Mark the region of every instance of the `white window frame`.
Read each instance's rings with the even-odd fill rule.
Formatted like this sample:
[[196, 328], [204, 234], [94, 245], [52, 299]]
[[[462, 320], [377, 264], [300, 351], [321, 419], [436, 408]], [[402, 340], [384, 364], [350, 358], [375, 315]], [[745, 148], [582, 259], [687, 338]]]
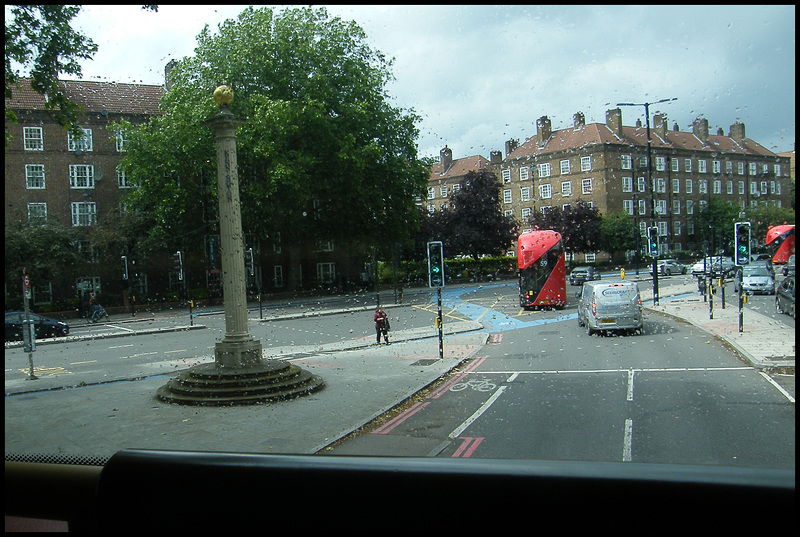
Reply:
[[646, 184], [645, 177], [638, 177], [637, 182], [637, 188], [639, 192], [646, 192]]
[[676, 178], [672, 178], [672, 193], [677, 194], [681, 193], [680, 192], [680, 180]]
[[76, 227], [83, 226], [90, 226], [96, 224], [96, 215], [97, 211], [95, 202], [71, 202], [72, 225]]
[[661, 156], [657, 156], [656, 159], [656, 170], [659, 171], [665, 171], [666, 169], [666, 161], [665, 157]]
[[529, 168], [526, 166], [524, 166], [520, 168], [519, 173], [520, 181], [525, 181], [529, 179]]
[[539, 177], [549, 177], [551, 174], [551, 167], [550, 163], [542, 163], [537, 165], [537, 169]]
[[681, 214], [681, 201], [680, 199], [676, 199], [674, 200], [673, 201], [673, 214], [677, 215]]
[[47, 204], [42, 202], [28, 202], [27, 207], [28, 221], [47, 221]]
[[640, 200], [642, 199], [638, 200], [639, 210], [639, 215], [646, 215], [647, 213], [647, 209], [646, 200]]
[[706, 160], [702, 159], [698, 159], [698, 173], [707, 173], [707, 164]]
[[505, 183], [510, 183], [511, 181], [511, 170], [509, 169], [503, 169], [502, 172], [502, 181], [505, 185]]
[[633, 178], [631, 177], [622, 177], [622, 192], [633, 192]]
[[94, 174], [93, 165], [88, 165], [80, 164], [78, 165], [69, 165], [70, 188], [75, 189], [94, 189]]
[[561, 160], [560, 163], [560, 172], [562, 175], [569, 174], [570, 172], [570, 161], [568, 160]]
[[324, 283], [334, 283], [336, 276], [336, 267], [334, 262], [319, 262], [316, 264], [317, 276], [317, 281]]
[[701, 194], [705, 194], [708, 192], [707, 187], [707, 181], [703, 179], [702, 179], [700, 180], [699, 181], [699, 193]]
[[130, 184], [128, 179], [127, 174], [124, 170], [119, 170], [118, 168], [117, 173], [117, 180], [119, 188], [132, 188], [132, 184]]
[[634, 214], [634, 207], [633, 200], [623, 200], [623, 211], [625, 214], [632, 215]]
[[43, 164], [25, 164], [26, 189], [45, 189], [46, 185], [45, 168]]
[[504, 189], [503, 192], [503, 202], [507, 204], [509, 204], [513, 202], [513, 198], [512, 191], [511, 189]]
[[572, 195], [572, 192], [571, 181], [565, 181], [561, 183], [561, 193], [563, 197], [568, 197]]
[[591, 156], [582, 156], [581, 159], [581, 170], [582, 172], [591, 171], [592, 167]]
[[686, 201], [686, 214], [689, 215], [693, 215], [694, 213], [694, 200], [688, 199]]
[[686, 194], [692, 194], [693, 192], [693, 180], [688, 178], [685, 181], [685, 188]]
[[685, 159], [684, 162], [684, 170], [687, 174], [692, 172], [692, 163], [691, 159]]
[[593, 191], [593, 178], [585, 178], [581, 180], [582, 194], [587, 195], [592, 193]]
[[738, 162], [737, 165], [737, 169], [738, 175], [744, 175], [745, 171], [745, 163], [743, 162]]
[[520, 201], [523, 202], [527, 202], [531, 200], [530, 193], [530, 187], [525, 186], [527, 187], [520, 187]]
[[630, 170], [632, 169], [632, 156], [630, 155], [620, 155], [621, 163], [621, 169]]
[[672, 158], [671, 161], [671, 165], [672, 171], [677, 172], [679, 172], [679, 159], [675, 158]]
[[43, 151], [43, 131], [42, 127], [23, 127], [24, 150], [29, 151]]
[[738, 194], [740, 195], [744, 195], [746, 190], [745, 185], [745, 181], [741, 180], [739, 181], [738, 182]]
[[74, 136], [71, 132], [67, 132], [68, 144], [68, 151], [72, 152], [77, 151], [82, 151], [89, 152], [93, 151], [92, 133], [92, 129], [82, 129], [84, 134], [80, 137]]
[[539, 194], [540, 192], [539, 199], [548, 199], [552, 198], [552, 184], [539, 184]]
[[720, 161], [716, 160], [712, 160], [712, 173], [716, 174], [720, 174], [721, 172], [721, 165]]
[[722, 187], [721, 180], [717, 180], [719, 179], [713, 181], [713, 194], [721, 194], [722, 192]]
[[732, 195], [733, 193], [733, 181], [729, 180], [727, 181], [726, 182], [726, 190], [727, 194]]
[[433, 187], [428, 187], [428, 192], [427, 199], [435, 199], [435, 188]]

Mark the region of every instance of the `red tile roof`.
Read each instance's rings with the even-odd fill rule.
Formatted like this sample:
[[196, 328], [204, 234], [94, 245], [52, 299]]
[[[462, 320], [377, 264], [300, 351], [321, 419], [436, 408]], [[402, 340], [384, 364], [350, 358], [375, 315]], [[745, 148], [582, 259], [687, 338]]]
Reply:
[[[104, 109], [110, 113], [138, 114], [153, 115], [161, 113], [159, 109], [159, 102], [165, 91], [162, 86], [121, 83], [113, 83], [63, 80], [58, 82], [60, 86], [65, 89], [66, 96], [73, 101], [83, 106], [85, 112], [100, 112]], [[16, 110], [46, 110], [44, 97], [31, 88], [29, 79], [21, 79], [17, 86], [12, 89], [12, 98], [6, 100], [6, 105], [10, 108]]]
[[[532, 136], [507, 156], [506, 160], [542, 155], [600, 144], [618, 144], [645, 147], [647, 143], [646, 127], [622, 127], [622, 137], [616, 135], [605, 123], [591, 123], [579, 128], [567, 128], [554, 131], [543, 147], [538, 147], [537, 136]], [[651, 127], [651, 149], [666, 148], [688, 150], [699, 150], [762, 155], [773, 155], [775, 154], [749, 138], [745, 138], [743, 143], [728, 136], [710, 135], [705, 142], [691, 132], [667, 131], [664, 139]]]
[[469, 171], [473, 171], [477, 172], [484, 169], [489, 169], [490, 163], [487, 159], [478, 155], [458, 159], [454, 159], [446, 170], [442, 170], [443, 166], [441, 162], [435, 163], [431, 166], [430, 178], [441, 178], [458, 177], [466, 175]]

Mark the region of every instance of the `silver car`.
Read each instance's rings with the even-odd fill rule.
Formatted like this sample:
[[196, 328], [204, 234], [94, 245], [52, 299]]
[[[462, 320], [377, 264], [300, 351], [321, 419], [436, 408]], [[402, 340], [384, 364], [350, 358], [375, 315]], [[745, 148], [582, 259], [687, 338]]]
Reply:
[[742, 268], [742, 289], [747, 293], [757, 293], [775, 295], [775, 286], [774, 273], [765, 266], [761, 265], [749, 265]]
[[597, 331], [626, 331], [631, 332], [641, 329], [643, 325], [643, 310], [637, 282], [619, 282], [611, 283], [592, 281], [586, 281], [578, 295], [578, 325], [586, 328], [587, 332], [590, 336]]
[[686, 266], [674, 259], [664, 259], [657, 262], [659, 273], [664, 275], [669, 276], [673, 274], [686, 274], [688, 270]]

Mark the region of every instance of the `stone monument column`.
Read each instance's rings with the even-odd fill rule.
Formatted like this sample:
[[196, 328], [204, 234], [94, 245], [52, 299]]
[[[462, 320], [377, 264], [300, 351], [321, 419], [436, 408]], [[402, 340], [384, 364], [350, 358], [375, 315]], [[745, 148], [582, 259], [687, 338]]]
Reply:
[[205, 123], [216, 135], [222, 278], [226, 330], [223, 339], [215, 344], [215, 359], [213, 363], [204, 363], [185, 370], [158, 389], [157, 398], [170, 403], [212, 406], [254, 404], [302, 396], [324, 387], [324, 381], [318, 376], [280, 359], [262, 359], [262, 344], [250, 335], [248, 327], [243, 240], [238, 182], [237, 155], [235, 129], [244, 122], [235, 118], [228, 107], [233, 100], [233, 92], [228, 86], [219, 86], [214, 93], [214, 99], [220, 107], [220, 112]]
[[235, 129], [245, 121], [235, 119], [228, 106], [233, 100], [232, 91], [226, 86], [221, 86], [214, 91], [214, 98], [220, 106], [220, 112], [205, 123], [214, 131], [216, 136], [220, 239], [223, 291], [226, 327], [226, 332], [222, 341], [217, 343], [215, 349], [216, 362], [223, 367], [241, 367], [261, 362], [262, 348], [260, 342], [252, 338], [248, 329], [246, 298], [246, 279], [244, 263], [244, 244], [241, 223], [241, 214], [238, 181], [238, 167]]

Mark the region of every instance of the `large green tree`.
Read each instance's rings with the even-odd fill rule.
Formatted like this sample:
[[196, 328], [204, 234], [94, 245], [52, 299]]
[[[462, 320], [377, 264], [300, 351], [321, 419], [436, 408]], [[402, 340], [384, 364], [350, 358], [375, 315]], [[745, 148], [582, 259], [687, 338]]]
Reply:
[[442, 213], [444, 233], [441, 235], [447, 256], [464, 255], [469, 256], [477, 261], [482, 255], [500, 255], [511, 246], [515, 236], [517, 226], [513, 218], [504, 215], [501, 210], [499, 196], [501, 184], [495, 174], [489, 171], [484, 170], [479, 172], [470, 171], [460, 183], [460, 188], [450, 196], [450, 204]]
[[589, 204], [578, 200], [574, 205], [570, 205], [563, 209], [556, 207], [549, 207], [544, 213], [537, 211], [528, 219], [531, 225], [540, 229], [552, 229], [562, 234], [565, 250], [573, 252], [597, 252], [602, 248], [601, 239], [601, 225], [602, 219], [598, 210]]
[[413, 198], [424, 193], [428, 173], [416, 154], [416, 115], [390, 105], [385, 87], [391, 76], [389, 61], [365, 44], [365, 32], [355, 23], [329, 17], [325, 9], [295, 8], [276, 11], [249, 7], [234, 20], [226, 20], [214, 34], [207, 25], [199, 35], [195, 55], [177, 62], [169, 75], [172, 86], [163, 100], [164, 115], [137, 129], [126, 125], [130, 139], [124, 165], [137, 187], [129, 196], [130, 207], [151, 219], [151, 237], [170, 245], [177, 239], [202, 238], [203, 231], [216, 224], [216, 187], [215, 151], [212, 132], [203, 123], [218, 111], [211, 94], [217, 85], [227, 84], [235, 91], [231, 111], [246, 122], [237, 130], [240, 189], [244, 232], [269, 241], [280, 235], [284, 248], [313, 240], [331, 240], [340, 245], [352, 244], [385, 245], [409, 236], [419, 225]]
[[639, 232], [632, 216], [626, 213], [611, 213], [602, 217], [600, 226], [601, 236], [600, 248], [610, 253], [613, 260], [618, 252], [623, 252], [627, 250], [635, 250], [639, 243]]

